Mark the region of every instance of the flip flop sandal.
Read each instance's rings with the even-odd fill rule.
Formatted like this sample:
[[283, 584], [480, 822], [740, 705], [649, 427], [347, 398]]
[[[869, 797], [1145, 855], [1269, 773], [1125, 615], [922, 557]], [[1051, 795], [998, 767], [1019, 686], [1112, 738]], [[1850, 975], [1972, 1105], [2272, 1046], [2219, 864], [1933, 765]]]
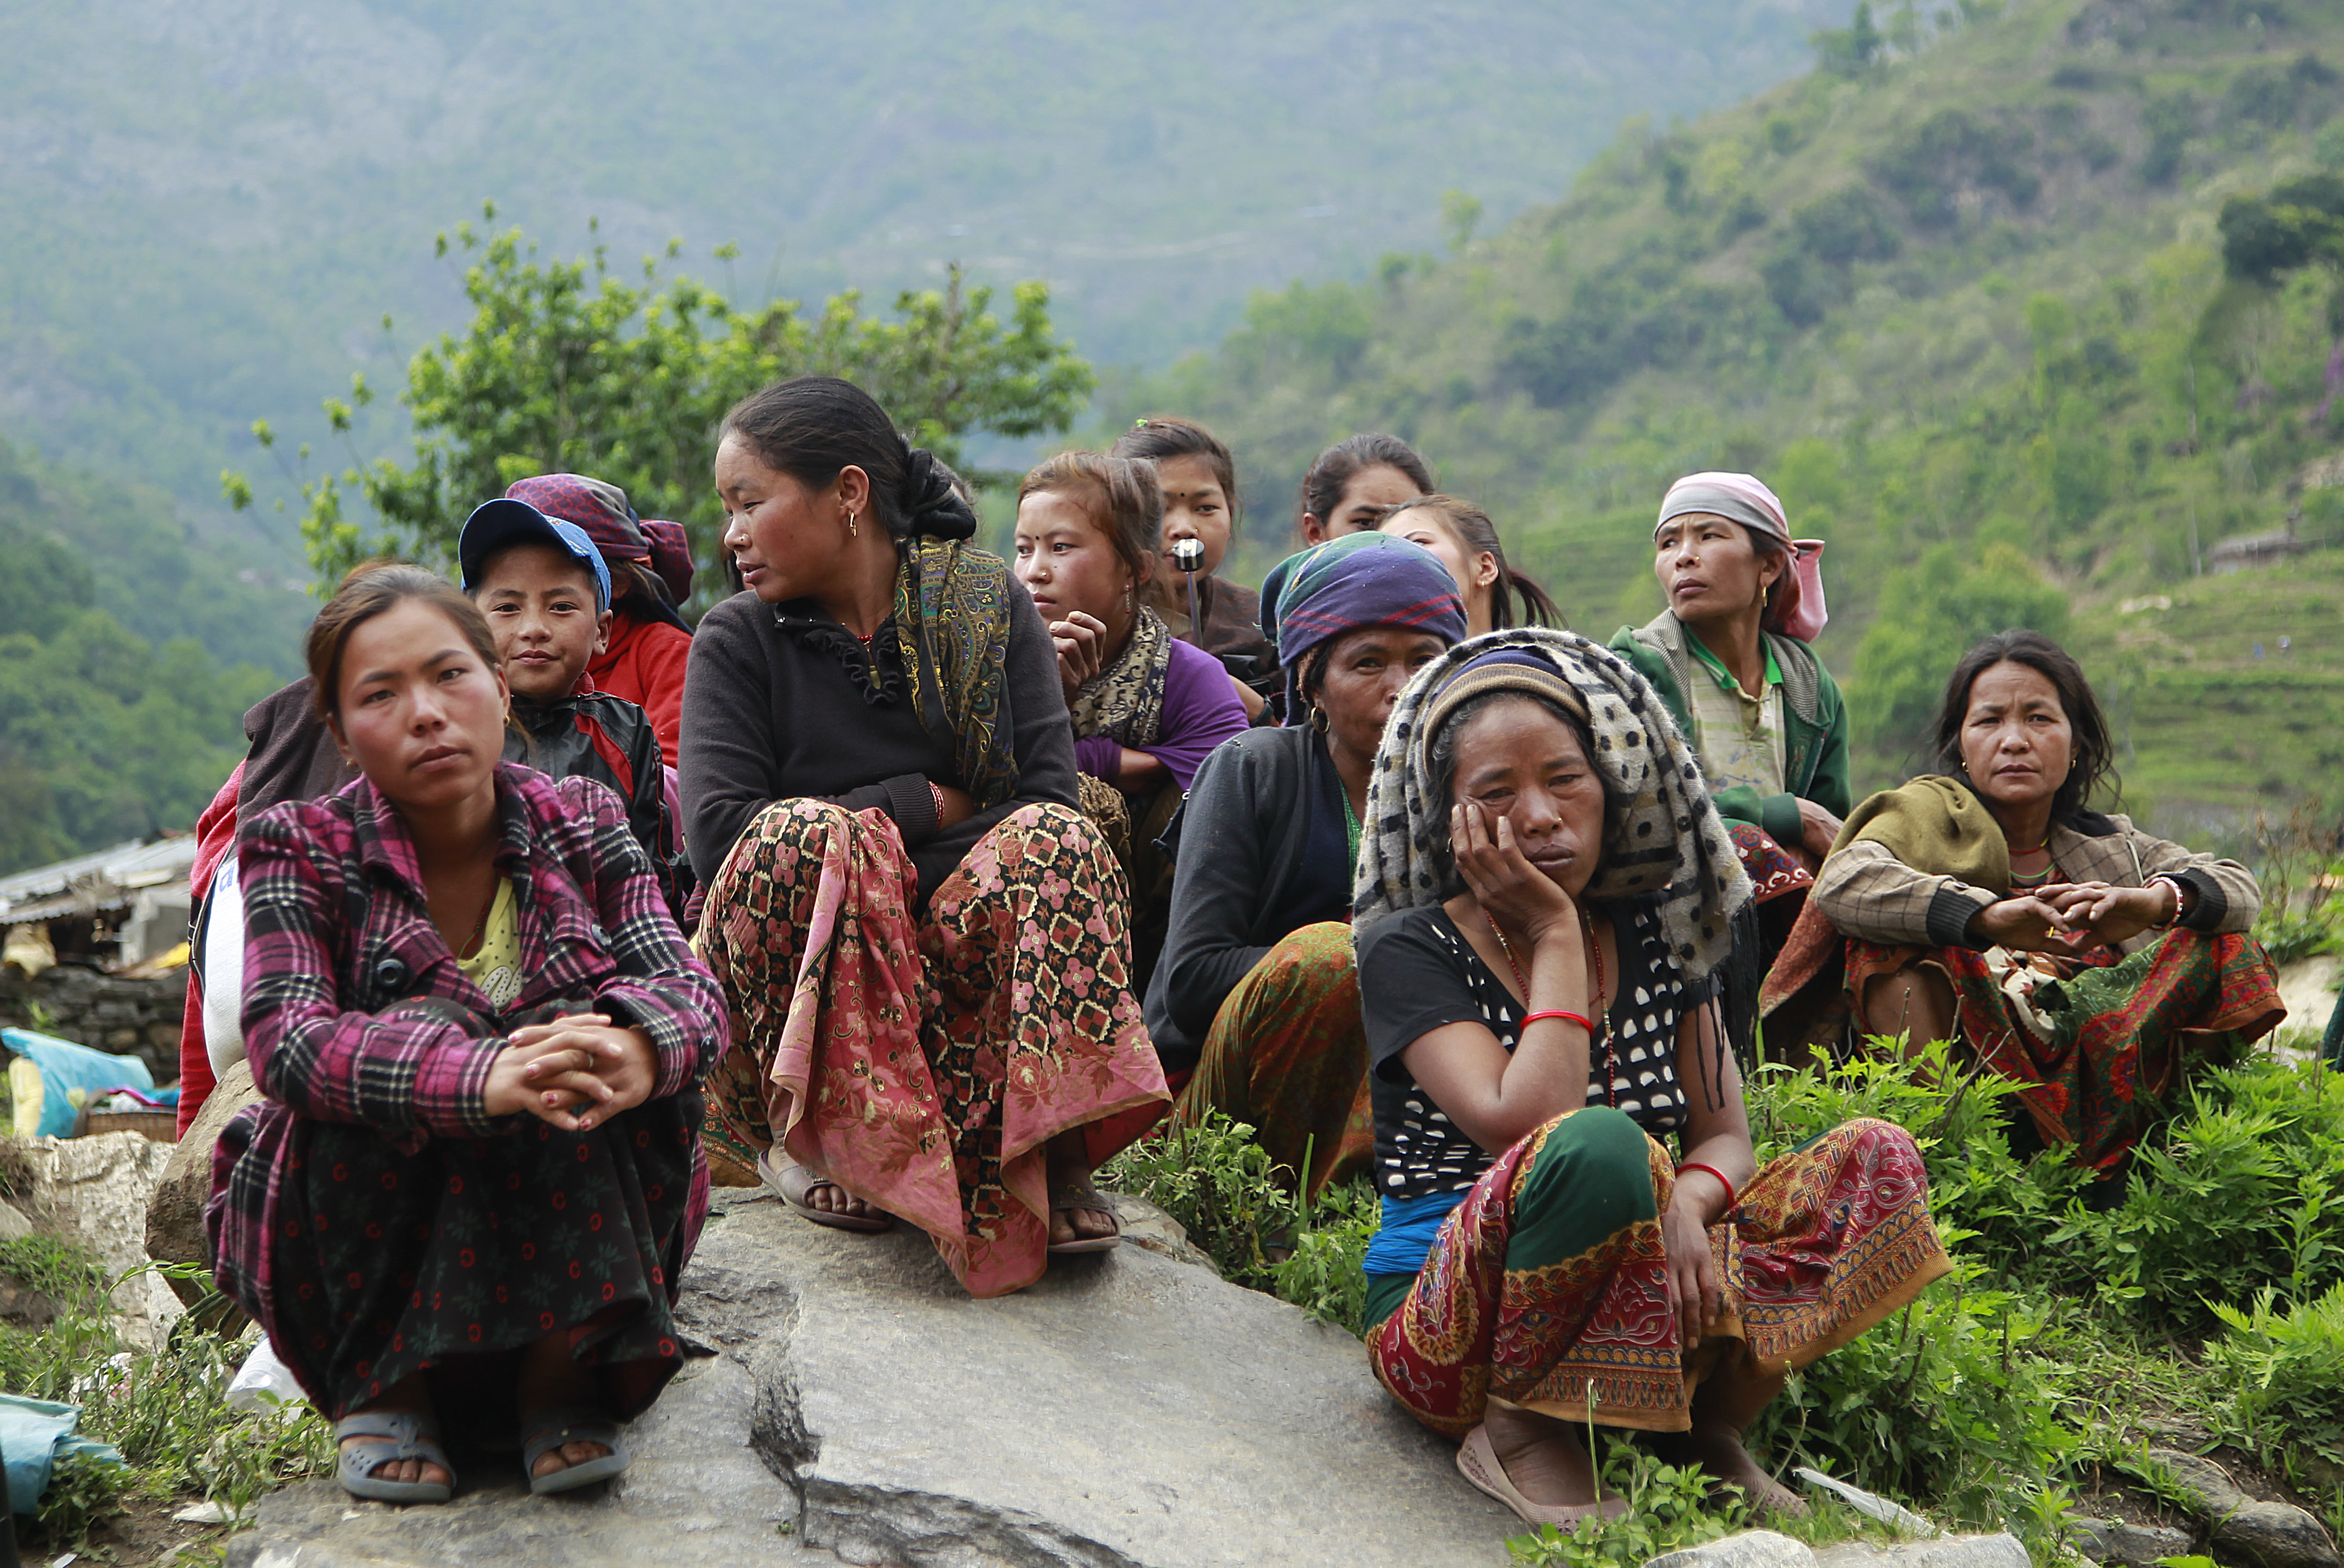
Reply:
[[[444, 1503], [451, 1500], [454, 1472], [442, 1445], [436, 1421], [415, 1411], [357, 1411], [336, 1421], [336, 1438], [371, 1437], [390, 1440], [340, 1448], [336, 1480], [354, 1498], [397, 1503]], [[452, 1478], [450, 1482], [395, 1482], [377, 1478], [372, 1472], [388, 1463], [414, 1459], [440, 1467]]]
[[1562, 1534], [1571, 1534], [1581, 1525], [1598, 1517], [1617, 1518], [1628, 1512], [1628, 1501], [1618, 1496], [1603, 1497], [1599, 1502], [1582, 1505], [1541, 1504], [1531, 1502], [1514, 1486], [1495, 1452], [1485, 1426], [1476, 1426], [1460, 1443], [1456, 1462], [1460, 1471], [1472, 1486], [1505, 1504], [1530, 1525], [1551, 1524]]
[[[553, 1407], [532, 1417], [524, 1429], [522, 1465], [531, 1494], [542, 1496], [566, 1492], [619, 1476], [629, 1467], [631, 1456], [622, 1440], [619, 1425], [601, 1411], [582, 1406]], [[596, 1442], [611, 1450], [604, 1456], [563, 1468], [542, 1476], [535, 1474], [535, 1463], [547, 1453], [571, 1442]]]
[[759, 1156], [756, 1168], [762, 1183], [789, 1208], [816, 1224], [853, 1232], [877, 1233], [893, 1229], [894, 1218], [879, 1210], [864, 1216], [824, 1210], [808, 1201], [811, 1190], [819, 1186], [837, 1188], [837, 1184], [815, 1173], [810, 1167], [795, 1163], [777, 1167], [773, 1161], [774, 1150], [769, 1148]]
[[1086, 1177], [1077, 1185], [1053, 1186], [1048, 1196], [1052, 1214], [1075, 1210], [1104, 1211], [1116, 1219], [1116, 1229], [1104, 1237], [1079, 1238], [1070, 1242], [1050, 1244], [1046, 1252], [1056, 1255], [1103, 1252], [1116, 1249], [1121, 1242], [1120, 1221], [1113, 1204]]

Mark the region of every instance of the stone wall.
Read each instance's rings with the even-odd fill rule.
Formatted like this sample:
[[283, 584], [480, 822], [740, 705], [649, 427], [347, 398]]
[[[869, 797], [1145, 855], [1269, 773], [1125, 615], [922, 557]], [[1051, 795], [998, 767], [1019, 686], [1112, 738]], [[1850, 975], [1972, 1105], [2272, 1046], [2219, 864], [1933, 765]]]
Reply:
[[[49, 968], [27, 983], [14, 967], [0, 969], [0, 1025], [35, 1028], [61, 1038], [117, 1054], [136, 1054], [145, 1060], [158, 1086], [178, 1079], [178, 1047], [186, 996], [187, 973], [184, 968], [150, 980], [116, 977], [77, 964], [66, 963]], [[45, 1021], [35, 1023], [35, 1006], [45, 1014]]]

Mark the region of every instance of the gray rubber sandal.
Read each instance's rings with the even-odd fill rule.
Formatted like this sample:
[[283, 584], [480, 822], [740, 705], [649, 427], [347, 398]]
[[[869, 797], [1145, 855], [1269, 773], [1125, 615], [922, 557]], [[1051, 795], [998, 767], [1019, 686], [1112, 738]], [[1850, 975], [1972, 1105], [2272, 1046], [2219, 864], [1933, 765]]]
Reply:
[[1052, 1214], [1077, 1210], [1106, 1213], [1116, 1223], [1115, 1230], [1098, 1237], [1078, 1237], [1071, 1241], [1046, 1245], [1046, 1251], [1053, 1255], [1083, 1254], [1113, 1250], [1120, 1245], [1122, 1238], [1119, 1214], [1111, 1200], [1099, 1191], [1087, 1175], [1076, 1181], [1051, 1186], [1048, 1199]]
[[758, 1158], [757, 1171], [763, 1184], [793, 1211], [819, 1225], [853, 1232], [877, 1233], [894, 1229], [894, 1217], [874, 1208], [868, 1214], [855, 1215], [817, 1208], [808, 1197], [815, 1187], [827, 1186], [842, 1192], [845, 1190], [803, 1164], [775, 1160], [776, 1151], [769, 1148]]
[[[601, 1411], [585, 1406], [559, 1406], [542, 1411], [530, 1421], [524, 1429], [522, 1463], [531, 1494], [541, 1496], [566, 1492], [615, 1477], [626, 1470], [631, 1458], [622, 1441], [619, 1425]], [[571, 1442], [601, 1443], [611, 1451], [604, 1456], [540, 1476], [534, 1473], [536, 1462], [548, 1452]]]
[[[444, 1503], [451, 1500], [454, 1472], [441, 1444], [435, 1421], [415, 1412], [381, 1410], [356, 1412], [336, 1422], [336, 1441], [352, 1437], [375, 1437], [389, 1440], [340, 1448], [337, 1470], [337, 1482], [354, 1498], [397, 1503]], [[414, 1459], [442, 1468], [451, 1479], [446, 1483], [402, 1482], [378, 1479], [372, 1472], [385, 1464]]]

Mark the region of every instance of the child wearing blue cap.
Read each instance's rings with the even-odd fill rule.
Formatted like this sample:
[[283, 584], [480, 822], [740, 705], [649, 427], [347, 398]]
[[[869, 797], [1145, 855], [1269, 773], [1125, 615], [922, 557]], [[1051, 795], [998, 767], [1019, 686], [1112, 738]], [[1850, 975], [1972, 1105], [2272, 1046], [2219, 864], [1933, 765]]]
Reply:
[[578, 774], [605, 784], [626, 800], [631, 827], [654, 865], [672, 912], [682, 919], [688, 882], [666, 797], [661, 750], [652, 723], [639, 706], [595, 689], [587, 664], [605, 646], [611, 622], [611, 581], [601, 552], [577, 525], [548, 517], [525, 501], [503, 497], [481, 504], [468, 519], [458, 543], [463, 589], [483, 611], [493, 633], [512, 701], [511, 718], [526, 738], [526, 749], [510, 757], [556, 778]]

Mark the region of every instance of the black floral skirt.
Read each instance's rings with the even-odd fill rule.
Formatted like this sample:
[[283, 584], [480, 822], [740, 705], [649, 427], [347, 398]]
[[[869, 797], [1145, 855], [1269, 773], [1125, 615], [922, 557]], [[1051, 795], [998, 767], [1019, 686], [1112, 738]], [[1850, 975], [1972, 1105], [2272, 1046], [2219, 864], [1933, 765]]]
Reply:
[[623, 1420], [646, 1409], [682, 1361], [670, 1310], [705, 1211], [704, 1168], [693, 1158], [704, 1105], [697, 1091], [650, 1101], [587, 1133], [566, 1133], [531, 1117], [508, 1136], [491, 1139], [435, 1139], [408, 1155], [370, 1128], [300, 1120], [284, 1175], [271, 1264], [278, 1351], [320, 1409], [335, 1418], [369, 1404], [407, 1376], [467, 1358], [517, 1351], [556, 1330], [570, 1333], [574, 1359], [593, 1371], [611, 1411]]

